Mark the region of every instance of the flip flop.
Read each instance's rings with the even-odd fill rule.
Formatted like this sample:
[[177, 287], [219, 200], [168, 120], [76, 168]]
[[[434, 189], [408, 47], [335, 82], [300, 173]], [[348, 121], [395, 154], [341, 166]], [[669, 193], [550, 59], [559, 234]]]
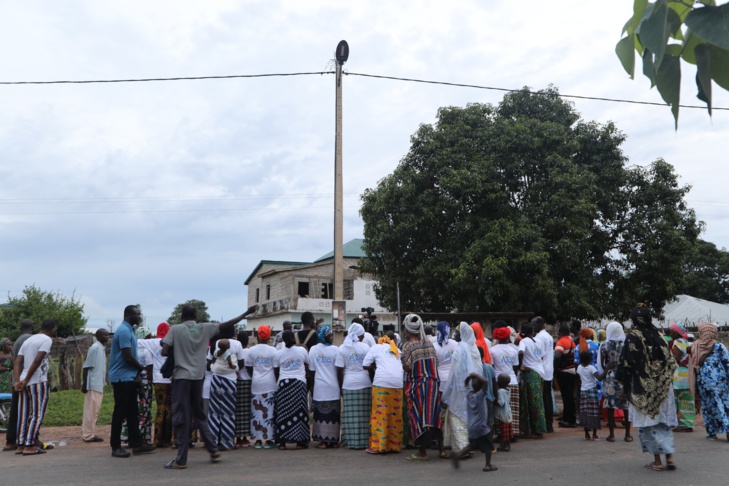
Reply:
[[413, 461], [420, 461], [425, 462], [429, 461], [429, 457], [427, 456], [420, 456], [416, 454], [412, 454], [406, 458], [406, 460]]
[[376, 455], [380, 454], [379, 452], [368, 448], [365, 451], [369, 454]]
[[615, 438], [610, 436], [605, 440], [608, 442], [615, 442]]
[[677, 465], [676, 467], [675, 463], [667, 463], [666, 465], [666, 469], [672, 471], [677, 469]]
[[489, 472], [496, 471], [499, 469], [495, 466], [491, 466], [488, 468], [487, 469], [486, 467], [482, 468], [483, 473], [484, 472]]
[[33, 452], [27, 452], [23, 451], [22, 454], [24, 456], [28, 456], [35, 455], [44, 454], [47, 452], [46, 451], [40, 448], [35, 448], [37, 449]]
[[655, 465], [652, 461], [644, 466], [644, 468], [654, 471], [664, 471], [664, 467]]
[[186, 469], [188, 465], [181, 465], [177, 464], [176, 460], [172, 460], [164, 465], [165, 470], [166, 469]]
[[212, 463], [216, 463], [220, 461], [220, 452], [216, 451], [210, 453], [210, 462]]
[[624, 439], [625, 442], [633, 442], [633, 437], [631, 436], [626, 436]]

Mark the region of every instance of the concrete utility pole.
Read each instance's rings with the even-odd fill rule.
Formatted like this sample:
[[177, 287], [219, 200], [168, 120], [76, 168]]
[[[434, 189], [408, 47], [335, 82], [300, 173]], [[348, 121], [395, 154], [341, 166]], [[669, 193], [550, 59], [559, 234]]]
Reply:
[[335, 55], [336, 59], [336, 106], [335, 157], [335, 175], [334, 188], [335, 192], [334, 203], [334, 301], [344, 300], [343, 279], [343, 200], [342, 151], [342, 66], [347, 61], [349, 53], [349, 47], [346, 41], [342, 40], [337, 46]]

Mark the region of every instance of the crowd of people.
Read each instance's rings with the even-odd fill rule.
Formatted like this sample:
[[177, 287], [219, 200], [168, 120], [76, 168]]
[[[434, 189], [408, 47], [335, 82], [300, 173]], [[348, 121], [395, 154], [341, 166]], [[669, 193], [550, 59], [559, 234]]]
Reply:
[[[256, 310], [255, 306], [226, 323], [198, 323], [194, 306], [183, 306], [180, 325], [159, 324], [154, 335], [142, 325], [138, 306], [126, 306], [124, 320], [113, 335], [107, 364], [106, 345], [111, 335], [100, 329], [84, 363], [82, 391], [85, 395], [82, 431], [83, 442], [105, 442], [94, 430], [107, 381], [113, 389], [114, 405], [109, 442], [113, 457], [147, 454], [159, 448], [176, 448], [176, 457], [163, 466], [168, 469], [187, 469], [188, 449], [201, 440], [214, 463], [223, 451], [243, 448], [266, 449], [307, 449], [313, 441], [321, 449], [344, 447], [374, 455], [396, 453], [411, 447], [407, 461], [428, 461], [430, 448], [459, 468], [460, 461], [478, 452], [485, 454], [484, 472], [498, 470], [491, 460], [493, 451], [509, 452], [518, 439], [543, 439], [557, 427], [582, 427], [585, 441], [598, 441], [602, 422], [607, 422], [609, 443], [616, 440], [617, 423], [623, 423], [625, 443], [634, 441], [630, 431], [637, 429], [642, 451], [653, 455], [646, 468], [657, 471], [674, 469], [674, 432], [692, 432], [697, 413], [701, 412], [709, 440], [729, 432], [729, 351], [718, 340], [718, 327], [709, 323], [699, 324], [697, 342], [690, 343], [688, 331], [679, 323], [672, 323], [665, 335], [652, 324], [650, 308], [640, 305], [631, 312], [631, 329], [613, 321], [599, 333], [576, 320], [558, 325], [556, 340], [545, 328], [545, 320], [538, 316], [515, 329], [502, 320], [491, 323], [492, 338], [488, 339], [480, 322], [451, 324], [442, 320], [434, 328], [412, 313], [403, 319], [400, 335], [391, 330], [382, 334], [358, 318], [353, 320], [341, 346], [334, 345], [334, 332], [307, 312], [302, 315], [302, 330], [295, 331], [288, 321], [274, 341], [270, 327], [261, 324], [256, 330], [257, 343], [250, 346], [247, 332], [235, 333], [235, 325]], [[20, 339], [0, 341], [0, 386], [13, 394], [12, 412], [4, 449], [28, 456], [46, 453], [39, 435], [48, 400], [48, 362], [54, 321], [44, 321], [35, 335], [32, 322], [22, 322]], [[562, 396], [561, 418], [555, 423], [555, 388]], [[157, 402], [153, 418], [151, 402]]]

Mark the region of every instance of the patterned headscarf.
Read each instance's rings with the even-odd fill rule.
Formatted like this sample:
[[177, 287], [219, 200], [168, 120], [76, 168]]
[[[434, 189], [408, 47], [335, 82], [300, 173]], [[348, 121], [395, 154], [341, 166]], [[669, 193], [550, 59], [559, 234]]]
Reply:
[[444, 321], [440, 321], [437, 325], [437, 343], [442, 346], [448, 343], [449, 339], [450, 329], [450, 325]]
[[378, 344], [389, 344], [390, 348], [390, 351], [394, 354], [396, 358], [399, 358], [399, 351], [395, 342], [386, 335], [383, 336], [378, 339]]
[[689, 363], [689, 385], [692, 393], [696, 394], [696, 375], [706, 359], [712, 352], [718, 337], [718, 328], [713, 324], [707, 322], [698, 324], [698, 330], [699, 338], [691, 345], [691, 353]]
[[687, 340], [688, 338], [688, 333], [685, 327], [679, 322], [673, 322], [669, 327], [670, 330], [675, 332], [680, 335], [681, 339]]
[[8, 343], [12, 343], [12, 342], [9, 338], [5, 337], [0, 340], [0, 349], [1, 349]]
[[597, 340], [598, 342], [602, 342], [606, 340], [606, 332], [604, 329], [601, 329], [597, 330]]
[[321, 343], [325, 345], [326, 346], [330, 346], [333, 344], [326, 340], [326, 338], [332, 335], [332, 331], [330, 327], [328, 326], [321, 326], [317, 335], [319, 343]]

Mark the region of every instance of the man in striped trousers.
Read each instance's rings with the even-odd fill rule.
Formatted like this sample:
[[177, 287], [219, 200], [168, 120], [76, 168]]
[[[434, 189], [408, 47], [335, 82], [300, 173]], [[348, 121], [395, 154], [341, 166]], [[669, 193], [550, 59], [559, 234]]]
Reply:
[[44, 449], [36, 446], [36, 442], [45, 412], [49, 396], [48, 369], [49, 365], [48, 357], [52, 344], [51, 335], [55, 326], [55, 320], [45, 320], [41, 325], [40, 332], [28, 338], [21, 347], [15, 362], [14, 371], [15, 390], [19, 393], [17, 433], [17, 446], [22, 449], [22, 455], [33, 455], [46, 453]]

